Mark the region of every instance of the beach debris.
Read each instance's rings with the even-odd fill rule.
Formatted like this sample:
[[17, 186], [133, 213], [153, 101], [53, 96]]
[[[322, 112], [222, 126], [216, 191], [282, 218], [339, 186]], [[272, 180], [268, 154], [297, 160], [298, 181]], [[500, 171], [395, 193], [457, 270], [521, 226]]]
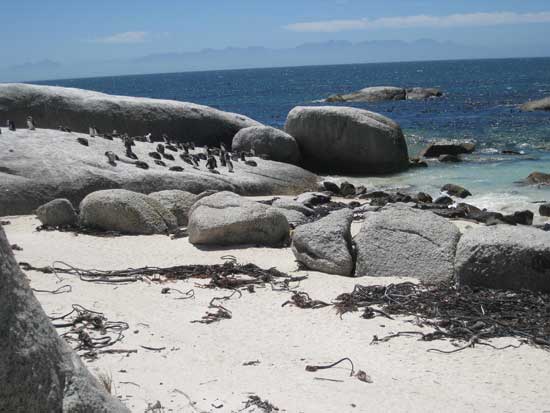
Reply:
[[282, 304], [282, 308], [288, 304], [304, 309], [316, 309], [326, 307], [331, 305], [327, 303], [319, 300], [312, 300], [308, 293], [295, 291], [291, 297], [291, 299]]
[[182, 297], [178, 297], [177, 299], [185, 299], [194, 298], [195, 294], [193, 289], [191, 289], [185, 292], [183, 292], [177, 289], [173, 288], [166, 287], [161, 290], [161, 294], [169, 294], [173, 291], [178, 293], [182, 295]]
[[217, 399], [211, 403], [211, 406], [217, 409], [223, 408], [224, 404], [221, 400]]
[[279, 411], [279, 408], [275, 406], [267, 400], [262, 400], [259, 396], [255, 395], [250, 395], [245, 403], [245, 407], [240, 411], [248, 409], [251, 407], [255, 407], [262, 410], [263, 412], [268, 413]]
[[231, 319], [232, 315], [231, 311], [219, 304], [214, 304], [215, 301], [221, 299], [225, 299], [225, 297], [216, 297], [211, 300], [209, 304], [209, 308], [213, 308], [218, 310], [215, 312], [209, 312], [207, 311], [205, 315], [199, 320], [194, 320], [190, 323], [196, 323], [209, 324], [220, 321], [226, 319]]
[[156, 403], [148, 403], [148, 405], [145, 411], [145, 413], [163, 413], [165, 410], [160, 401], [157, 400]]
[[166, 349], [166, 347], [155, 347], [140, 345], [140, 347], [146, 350], [153, 351], [161, 351]]
[[248, 361], [243, 363], [242, 365], [245, 366], [256, 366], [260, 364], [261, 362], [258, 360], [251, 360], [253, 361]]
[[67, 284], [68, 285], [63, 285], [58, 288], [54, 290], [47, 290], [31, 288], [33, 292], [46, 293], [50, 293], [55, 295], [57, 294], [68, 293], [72, 292], [72, 286]]
[[186, 280], [191, 278], [210, 279], [210, 283], [204, 287], [209, 288], [220, 288], [231, 289], [246, 288], [250, 285], [263, 285], [267, 284], [287, 290], [290, 282], [298, 282], [308, 278], [304, 276], [292, 276], [280, 271], [275, 268], [263, 269], [254, 264], [239, 264], [233, 256], [223, 256], [220, 258], [226, 261], [222, 264], [204, 265], [186, 265], [167, 267], [150, 267], [132, 268], [121, 270], [81, 269], [60, 261], [53, 262], [52, 266], [37, 267], [25, 262], [19, 262], [20, 267], [27, 271], [31, 270], [48, 274], [66, 274], [78, 276], [82, 281], [101, 283], [122, 283], [135, 282], [147, 279], [151, 281], [150, 277], [162, 277], [158, 280]]
[[[78, 304], [73, 304], [70, 312], [61, 316], [50, 318], [55, 328], [69, 328], [69, 330], [59, 335], [63, 338], [70, 344], [74, 346], [74, 350], [80, 352], [80, 356], [90, 359], [95, 359], [97, 356], [96, 350], [111, 346], [120, 341], [124, 338], [123, 332], [127, 330], [129, 326], [126, 322], [120, 321], [109, 321], [103, 313], [90, 310]], [[60, 320], [64, 320], [63, 324]]]
[[305, 370], [309, 372], [315, 372], [319, 370], [332, 368], [341, 363], [345, 361], [348, 361], [351, 365], [351, 369], [350, 376], [353, 376], [355, 372], [354, 367], [354, 365], [351, 359], [346, 357], [339, 360], [331, 364], [327, 365], [306, 365]]
[[[386, 286], [376, 285], [365, 286], [356, 285], [352, 292], [339, 295], [334, 301], [334, 306], [340, 314], [355, 311], [365, 307], [378, 306], [387, 314], [413, 316], [417, 320], [416, 324], [422, 327], [432, 327], [433, 331], [426, 333], [419, 331], [402, 331], [382, 338], [374, 337], [372, 344], [388, 341], [397, 337], [415, 335], [420, 336], [420, 340], [428, 341], [449, 339], [453, 342], [467, 342], [458, 351], [478, 345], [485, 345], [495, 349], [514, 348], [519, 346], [511, 345], [498, 348], [485, 340], [502, 337], [517, 338], [521, 344], [526, 343], [550, 350], [550, 294], [539, 293], [526, 290], [515, 291], [499, 290], [480, 287], [457, 286], [445, 282], [433, 284], [417, 284], [406, 282]], [[429, 351], [446, 352], [434, 348]]]

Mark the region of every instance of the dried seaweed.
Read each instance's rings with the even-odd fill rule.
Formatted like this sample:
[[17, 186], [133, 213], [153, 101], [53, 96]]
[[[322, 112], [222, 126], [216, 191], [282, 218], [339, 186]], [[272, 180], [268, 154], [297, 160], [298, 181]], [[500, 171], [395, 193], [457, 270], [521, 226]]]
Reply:
[[[514, 337], [521, 341], [550, 350], [550, 294], [539, 293], [527, 290], [514, 291], [498, 290], [480, 287], [456, 286], [449, 283], [429, 284], [415, 284], [406, 282], [398, 284], [366, 286], [356, 285], [352, 292], [339, 295], [333, 304], [340, 314], [361, 309], [367, 314], [372, 315], [372, 311], [383, 312], [385, 316], [398, 315], [414, 316], [418, 325], [434, 328], [432, 332], [406, 331], [381, 338], [375, 337], [373, 342], [383, 342], [395, 337], [406, 335], [419, 335], [421, 340], [428, 341], [443, 339], [448, 339], [466, 342], [465, 346], [451, 352], [457, 351], [480, 344], [500, 349], [484, 341], [490, 339], [502, 337]], [[444, 353], [450, 353], [437, 349], [429, 350]], [[378, 305], [381, 310], [371, 308]]]

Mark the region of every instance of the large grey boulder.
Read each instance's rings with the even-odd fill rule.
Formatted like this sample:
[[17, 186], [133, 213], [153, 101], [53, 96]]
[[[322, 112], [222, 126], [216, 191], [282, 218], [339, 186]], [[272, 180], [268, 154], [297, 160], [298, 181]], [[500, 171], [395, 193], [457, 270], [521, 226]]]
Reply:
[[281, 246], [289, 237], [289, 224], [284, 215], [270, 206], [249, 200], [233, 193], [224, 191], [201, 199], [194, 204], [189, 213], [189, 220], [188, 229], [190, 242], [194, 244], [205, 244], [225, 246], [229, 245], [254, 244], [269, 246]]
[[398, 124], [385, 116], [365, 110], [347, 107], [326, 107], [295, 107], [289, 114], [286, 121], [285, 130], [296, 139], [300, 147], [306, 165], [312, 169], [325, 172], [357, 173], [364, 174], [381, 174], [401, 171], [406, 169], [409, 163], [407, 147], [402, 131]]
[[94, 125], [102, 131], [108, 132], [114, 129], [133, 135], [144, 135], [150, 132], [155, 136], [161, 136], [164, 132], [175, 139], [192, 140], [201, 145], [219, 144], [220, 140], [229, 145], [236, 132], [243, 128], [260, 124], [242, 115], [225, 112], [205, 106], [186, 102], [135, 97], [117, 96], [81, 89], [14, 83], [12, 84], [0, 84], [0, 118], [14, 120], [17, 124], [25, 125], [27, 116], [32, 116], [37, 125], [43, 128], [56, 128], [63, 125], [75, 131], [88, 132], [90, 125]]
[[435, 88], [429, 88], [416, 87], [412, 88], [406, 89], [406, 100], [420, 100], [432, 98], [441, 97], [443, 93], [439, 89]]
[[520, 106], [521, 111], [550, 111], [550, 96], [545, 98], [528, 102]]
[[186, 226], [188, 222], [188, 214], [192, 205], [199, 199], [197, 195], [189, 192], [177, 190], [165, 190], [163, 191], [156, 192], [149, 194], [150, 197], [158, 201], [161, 205], [172, 213], [176, 217], [178, 226]]
[[394, 100], [406, 100], [406, 91], [404, 88], [389, 86], [376, 86], [374, 87], [368, 87], [352, 93], [333, 95], [325, 100], [327, 102], [374, 102]]
[[289, 224], [294, 228], [308, 222], [307, 217], [303, 213], [296, 210], [290, 209], [281, 208], [273, 207], [273, 209], [285, 216]]
[[536, 291], [550, 292], [550, 233], [535, 228], [504, 226], [479, 227], [466, 232], [462, 237], [458, 245], [455, 262], [456, 274], [458, 283], [463, 285], [478, 286], [501, 289], [528, 289]]
[[25, 276], [20, 270], [4, 232], [0, 225], [0, 412], [59, 412], [74, 413], [85, 412], [116, 413], [129, 411], [120, 401], [107, 393], [105, 389], [89, 372], [78, 356], [58, 334], [34, 295]]
[[36, 211], [37, 218], [40, 220], [43, 225], [55, 227], [56, 226], [72, 225], [76, 224], [78, 220], [78, 216], [75, 211], [73, 206], [69, 200], [65, 199], [56, 199], [39, 207]]
[[276, 161], [293, 164], [298, 164], [301, 158], [300, 154], [300, 150], [296, 141], [293, 137], [281, 130], [272, 127], [264, 126], [252, 126], [240, 130], [234, 137], [232, 143], [232, 148], [233, 152], [248, 151], [254, 150], [257, 155], [268, 155], [269, 159]]
[[[74, 138], [85, 135], [77, 133], [67, 133], [56, 130], [39, 129], [33, 130], [19, 129], [15, 132], [3, 130], [0, 141], [0, 216], [29, 214], [45, 203], [57, 198], [65, 198], [77, 206], [86, 195], [97, 190], [119, 188], [145, 193], [176, 189], [198, 194], [206, 190], [228, 190], [244, 195], [294, 195], [317, 187], [318, 177], [309, 171], [294, 165], [254, 158], [258, 165], [254, 167], [234, 161], [234, 172], [230, 173], [226, 167], [217, 168], [220, 174], [210, 173], [203, 162], [197, 170], [183, 161], [176, 152], [174, 161], [167, 161], [169, 165], [183, 168], [182, 172], [174, 172], [165, 167], [155, 164], [148, 153], [156, 151], [156, 144], [136, 141], [132, 149], [139, 159], [148, 163], [149, 169], [145, 170], [136, 167], [133, 160], [125, 157], [124, 146], [119, 139], [109, 140], [98, 137], [90, 138], [88, 147], [81, 146]], [[116, 166], [110, 165], [105, 154], [111, 152], [121, 159], [115, 162]], [[203, 149], [197, 148], [196, 153]]]
[[85, 197], [80, 206], [80, 221], [82, 225], [107, 231], [115, 231], [128, 234], [158, 234], [165, 233], [177, 227], [177, 219], [170, 211], [163, 207], [159, 201], [140, 193], [120, 189], [96, 191]]
[[412, 277], [428, 282], [447, 281], [454, 276], [454, 257], [457, 243], [460, 237], [460, 233], [457, 227], [445, 219], [431, 212], [399, 206], [394, 206], [384, 209], [380, 212], [369, 214], [359, 233], [355, 238], [357, 253], [356, 276], [389, 276]]
[[325, 217], [315, 222], [298, 227], [293, 234], [291, 248], [297, 261], [309, 269], [326, 273], [347, 276], [352, 276], [354, 266], [353, 259], [352, 242], [350, 229], [353, 218], [353, 212], [348, 209], [343, 209], [332, 213]]

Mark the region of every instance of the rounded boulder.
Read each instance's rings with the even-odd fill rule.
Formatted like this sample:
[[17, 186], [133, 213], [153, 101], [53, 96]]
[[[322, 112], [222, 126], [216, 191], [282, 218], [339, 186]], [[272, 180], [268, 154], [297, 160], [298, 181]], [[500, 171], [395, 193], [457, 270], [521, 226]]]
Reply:
[[300, 154], [300, 150], [296, 141], [292, 136], [281, 130], [272, 127], [264, 126], [252, 126], [240, 130], [233, 139], [232, 148], [233, 152], [254, 150], [257, 155], [268, 155], [270, 160], [293, 164], [298, 164], [301, 158]]
[[128, 234], [156, 234], [165, 233], [178, 227], [176, 217], [158, 201], [144, 194], [121, 189], [113, 189], [94, 192], [85, 197], [80, 205], [80, 220], [82, 225], [107, 231], [115, 231]]
[[285, 130], [296, 139], [300, 148], [305, 165], [309, 168], [321, 172], [334, 172], [360, 174], [384, 174], [396, 172], [407, 169], [409, 162], [407, 146], [400, 126], [392, 120], [379, 114], [361, 109], [346, 107], [326, 107], [296, 107], [289, 114], [286, 121]]

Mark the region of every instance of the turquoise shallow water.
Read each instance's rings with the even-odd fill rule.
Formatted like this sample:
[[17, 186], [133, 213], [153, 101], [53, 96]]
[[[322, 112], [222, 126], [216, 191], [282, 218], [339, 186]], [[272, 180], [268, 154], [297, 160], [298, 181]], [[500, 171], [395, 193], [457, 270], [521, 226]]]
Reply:
[[[283, 127], [288, 111], [297, 105], [315, 105], [317, 101], [334, 93], [344, 93], [370, 86], [381, 85], [438, 87], [446, 94], [443, 98], [424, 101], [383, 102], [374, 104], [360, 103], [351, 105], [385, 114], [400, 123], [406, 135], [411, 156], [430, 141], [442, 139], [470, 140], [476, 143], [478, 150], [462, 163], [450, 165], [431, 163], [428, 169], [418, 169], [387, 177], [348, 177], [354, 182], [377, 186], [426, 191], [435, 195], [443, 184], [450, 182], [461, 184], [475, 194], [471, 201], [489, 207], [508, 207], [539, 200], [550, 200], [550, 188], [523, 187], [514, 183], [536, 170], [550, 173], [550, 112], [523, 113], [517, 107], [520, 103], [550, 95], [550, 58], [536, 59], [516, 59], [370, 64], [219, 71], [94, 78], [51, 81], [38, 83], [81, 88], [128, 96], [142, 96], [195, 102], [246, 115], [266, 124]], [[500, 156], [501, 149], [512, 149], [524, 152], [523, 156]]]

